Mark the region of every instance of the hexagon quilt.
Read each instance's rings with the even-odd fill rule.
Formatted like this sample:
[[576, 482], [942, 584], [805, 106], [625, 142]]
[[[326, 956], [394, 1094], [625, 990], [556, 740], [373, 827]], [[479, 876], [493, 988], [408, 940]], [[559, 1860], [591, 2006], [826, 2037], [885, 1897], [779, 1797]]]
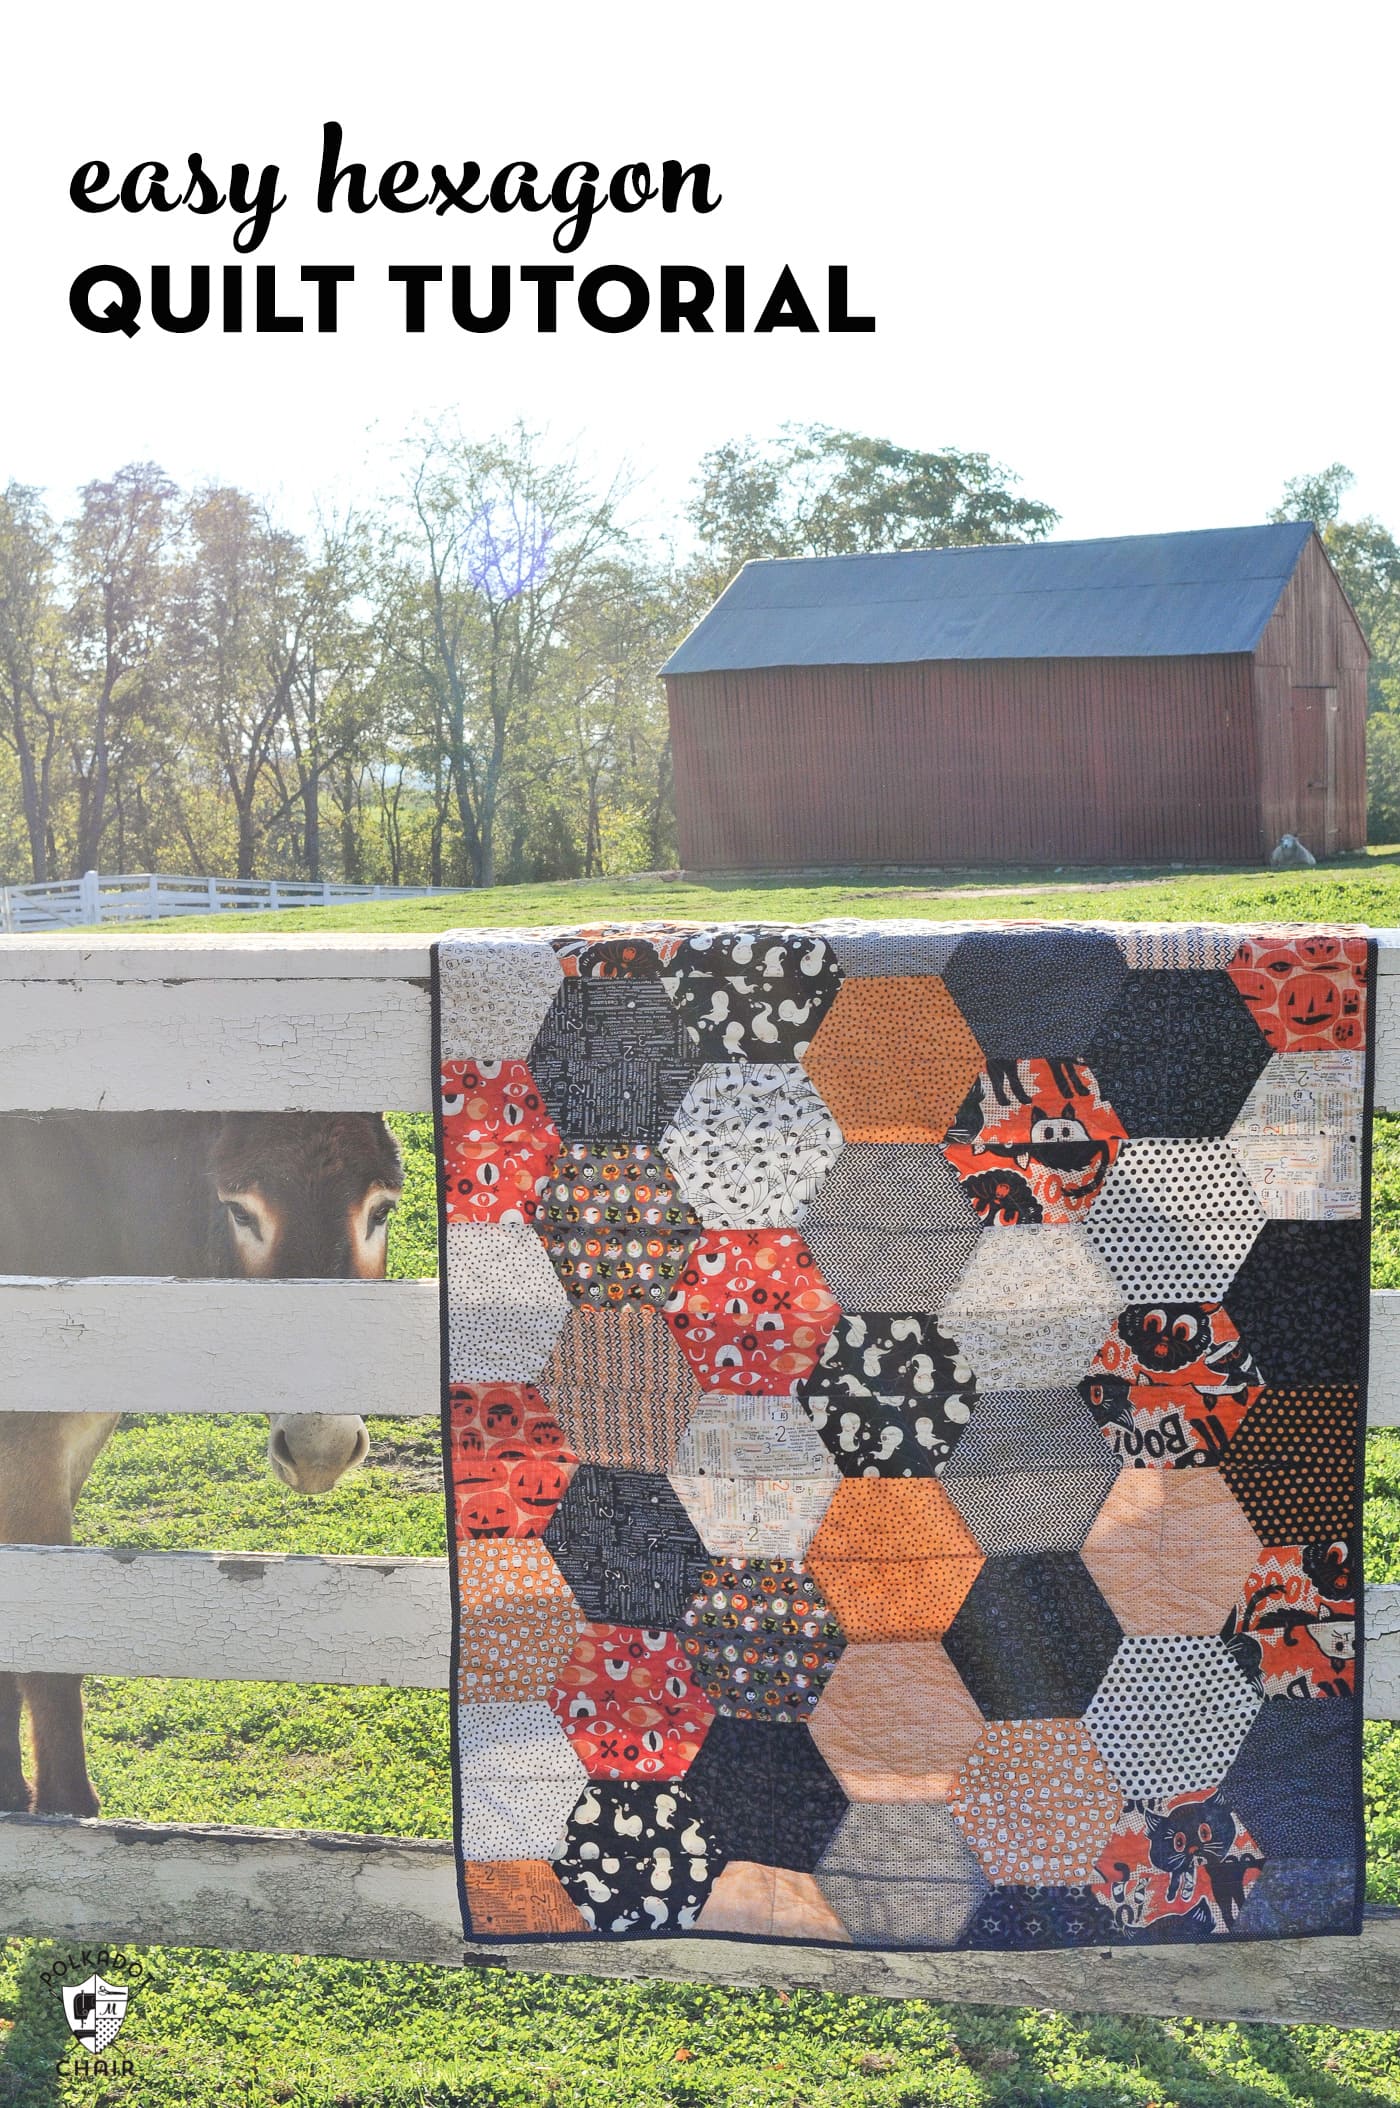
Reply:
[[1354, 929], [837, 920], [815, 925], [600, 922], [573, 929], [456, 931], [434, 945], [432, 1075], [439, 1177], [442, 1421], [452, 1604], [451, 1710], [459, 1896], [465, 1938], [475, 1942], [720, 1938], [878, 1949], [1023, 1950], [1355, 1934], [1365, 1885], [1359, 1771], [1363, 1633], [1358, 1470], [1365, 1420], [1374, 942]]

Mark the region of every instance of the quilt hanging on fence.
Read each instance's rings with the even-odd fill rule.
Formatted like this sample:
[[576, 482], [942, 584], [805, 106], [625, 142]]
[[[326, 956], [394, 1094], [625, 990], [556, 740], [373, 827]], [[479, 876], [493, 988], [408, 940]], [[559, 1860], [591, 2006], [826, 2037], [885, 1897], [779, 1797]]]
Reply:
[[1367, 1338], [1370, 947], [1351, 930], [886, 923], [454, 933], [435, 948], [446, 1457], [454, 1591], [454, 1759], [463, 1926], [471, 1940], [717, 1935], [876, 1947], [1005, 1949], [1356, 1932], [1363, 1884], [1356, 1607]]

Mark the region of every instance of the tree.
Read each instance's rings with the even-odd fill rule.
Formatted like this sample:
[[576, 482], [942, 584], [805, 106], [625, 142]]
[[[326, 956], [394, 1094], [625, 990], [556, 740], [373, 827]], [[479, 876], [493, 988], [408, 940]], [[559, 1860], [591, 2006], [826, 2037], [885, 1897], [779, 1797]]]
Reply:
[[833, 427], [789, 425], [772, 442], [732, 441], [703, 457], [688, 516], [711, 570], [727, 576], [750, 557], [843, 554], [1037, 539], [1051, 531], [1059, 517], [1050, 506], [1017, 494], [1015, 475], [983, 453], [929, 452]]
[[560, 633], [593, 566], [621, 543], [616, 518], [619, 484], [596, 496], [574, 460], [543, 460], [537, 436], [521, 425], [506, 437], [478, 443], [440, 424], [420, 433], [410, 458], [405, 496], [381, 573], [379, 627], [385, 652], [426, 705], [440, 767], [437, 790], [450, 796], [461, 843], [460, 877], [474, 886], [496, 882], [497, 829], [509, 768], [558, 651]]
[[0, 668], [4, 691], [0, 738], [14, 756], [32, 879], [40, 883], [53, 876], [53, 812], [66, 680], [64, 627], [56, 599], [54, 574], [60, 547], [59, 535], [36, 489], [12, 482], [0, 496]]
[[179, 492], [154, 463], [124, 466], [110, 480], [90, 482], [82, 491], [79, 513], [68, 531], [68, 569], [73, 593], [68, 614], [75, 695], [69, 718], [73, 784], [77, 800], [75, 859], [79, 871], [97, 868], [110, 814], [109, 802], [114, 777], [123, 773], [155, 700], [173, 540], [179, 529]]

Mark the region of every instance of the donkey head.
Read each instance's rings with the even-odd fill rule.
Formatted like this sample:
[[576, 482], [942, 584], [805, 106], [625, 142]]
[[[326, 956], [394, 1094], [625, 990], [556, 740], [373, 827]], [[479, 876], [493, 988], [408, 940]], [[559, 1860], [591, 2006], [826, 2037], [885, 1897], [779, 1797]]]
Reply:
[[[272, 1113], [226, 1115], [213, 1145], [215, 1263], [218, 1272], [262, 1278], [383, 1278], [386, 1269], [388, 1220], [402, 1192], [402, 1167], [397, 1144], [380, 1115]], [[329, 1489], [368, 1452], [368, 1437], [363, 1420], [356, 1415], [282, 1414], [272, 1416], [268, 1450], [271, 1467], [294, 1491], [314, 1493]]]

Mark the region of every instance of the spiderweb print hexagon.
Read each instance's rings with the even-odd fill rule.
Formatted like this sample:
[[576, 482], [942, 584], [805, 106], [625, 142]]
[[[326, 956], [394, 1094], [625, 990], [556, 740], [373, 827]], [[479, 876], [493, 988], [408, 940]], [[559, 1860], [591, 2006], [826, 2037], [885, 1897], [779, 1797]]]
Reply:
[[1226, 1300], [1230, 1284], [1264, 1224], [1265, 1215], [1234, 1152], [1224, 1139], [1198, 1141], [1143, 1139], [1124, 1144], [1084, 1231], [1116, 1279], [1125, 1303], [1161, 1297], [1178, 1302]]
[[693, 1082], [662, 1140], [661, 1149], [685, 1199], [706, 1227], [753, 1227], [801, 1223], [842, 1148], [843, 1137], [835, 1119], [798, 1064], [726, 1063], [708, 1065]]

